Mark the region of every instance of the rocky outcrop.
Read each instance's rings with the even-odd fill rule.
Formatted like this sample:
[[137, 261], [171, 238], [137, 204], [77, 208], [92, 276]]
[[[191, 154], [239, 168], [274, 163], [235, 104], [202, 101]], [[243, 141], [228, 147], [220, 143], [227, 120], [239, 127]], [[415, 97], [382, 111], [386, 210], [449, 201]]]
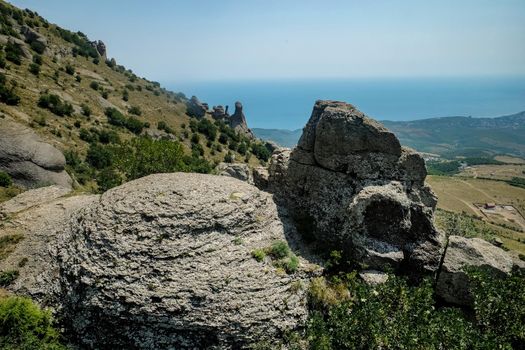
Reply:
[[38, 42], [39, 43], [45, 47], [47, 47], [47, 41], [46, 37], [34, 30], [27, 26], [23, 25], [20, 29], [21, 34], [25, 37], [26, 42], [30, 43], [34, 42]]
[[96, 49], [99, 55], [103, 58], [107, 58], [106, 45], [100, 40], [96, 41], [93, 41], [90, 43], [92, 47]]
[[229, 116], [227, 112], [227, 107], [226, 109], [221, 105], [217, 106], [214, 106], [213, 109], [212, 113], [212, 117], [217, 120], [223, 120], [229, 118]]
[[254, 184], [254, 181], [251, 169], [247, 164], [241, 163], [225, 163], [223, 162], [218, 165], [216, 169], [219, 175], [224, 176], [229, 176], [246, 182], [250, 184]]
[[64, 169], [65, 165], [65, 159], [62, 153], [50, 144], [46, 143], [30, 129], [18, 123], [7, 117], [0, 121], [0, 170], [4, 171], [11, 175], [17, 184], [27, 187], [37, 187], [54, 184], [69, 188], [73, 182]]
[[317, 101], [297, 147], [293, 151], [281, 150], [275, 152], [269, 167], [269, 185], [294, 218], [299, 229], [306, 238], [314, 240], [323, 248], [342, 250], [371, 269], [382, 271], [388, 270], [403, 271], [416, 279], [424, 275], [435, 274], [439, 267], [445, 239], [444, 235], [435, 228], [432, 220], [436, 199], [428, 186], [424, 184], [426, 173], [424, 161], [419, 154], [401, 146], [394, 134], [349, 104], [333, 101]]
[[513, 264], [512, 258], [503, 250], [480, 238], [468, 238], [457, 236], [450, 236], [449, 241], [438, 278], [436, 288], [436, 294], [447, 302], [460, 305], [469, 306], [473, 306], [473, 298], [470, 292], [470, 284], [466, 269], [470, 267], [474, 267], [481, 268], [494, 275], [503, 277], [510, 274], [512, 270]]
[[235, 104], [235, 111], [233, 115], [231, 115], [230, 120], [230, 126], [237, 131], [248, 136], [252, 138], [254, 137], [253, 134], [247, 125], [246, 118], [243, 112], [243, 107], [241, 102], [237, 101]]
[[254, 249], [267, 247], [277, 240], [294, 241], [294, 231], [285, 215], [277, 209], [270, 194], [260, 191], [253, 186], [230, 177], [195, 174], [176, 173], [152, 175], [130, 182], [104, 193], [99, 201], [86, 207], [73, 216], [61, 239], [58, 250], [65, 316], [82, 344], [90, 348], [183, 349], [245, 348], [249, 344], [264, 340], [275, 342], [276, 337], [304, 321], [306, 316], [305, 274], [303, 270], [306, 263], [302, 258], [297, 273], [290, 275], [280, 271], [267, 259], [260, 262], [250, 256]]
[[187, 111], [188, 115], [193, 116], [197, 118], [202, 118], [205, 116], [208, 109], [206, 105], [199, 101], [199, 100], [196, 96], [192, 96], [190, 100], [187, 103]]

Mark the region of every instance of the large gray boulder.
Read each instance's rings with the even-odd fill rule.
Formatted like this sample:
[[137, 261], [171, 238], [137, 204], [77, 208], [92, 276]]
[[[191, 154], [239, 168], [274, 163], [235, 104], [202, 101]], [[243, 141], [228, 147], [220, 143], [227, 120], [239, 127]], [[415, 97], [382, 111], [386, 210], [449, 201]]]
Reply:
[[224, 176], [229, 176], [246, 182], [250, 184], [254, 184], [254, 179], [252, 173], [252, 171], [248, 165], [243, 163], [226, 163], [222, 162], [215, 168], [219, 175]]
[[35, 132], [5, 116], [0, 123], [0, 170], [6, 172], [13, 177], [15, 183], [27, 187], [40, 187], [44, 185], [56, 185], [68, 188], [71, 187], [72, 180], [64, 169], [66, 162], [63, 154], [53, 146], [43, 141]]
[[259, 262], [250, 255], [254, 249], [267, 247], [277, 240], [292, 239], [293, 229], [282, 212], [278, 211], [270, 195], [246, 183], [230, 177], [196, 174], [177, 173], [152, 175], [130, 182], [104, 193], [99, 201], [81, 210], [72, 218], [61, 239], [59, 255], [65, 317], [83, 345], [92, 348], [173, 349], [241, 348], [264, 339], [274, 343], [280, 334], [304, 322], [307, 312], [305, 284], [307, 262], [302, 259], [297, 273], [290, 275], [273, 266], [269, 259]]
[[426, 169], [422, 157], [412, 150], [401, 147], [396, 137], [379, 123], [367, 117], [350, 104], [333, 101], [317, 101], [297, 147], [293, 150], [279, 150], [274, 153], [269, 168], [269, 187], [289, 211], [304, 236], [317, 242], [322, 248], [342, 250], [371, 269], [382, 271], [390, 270], [406, 272], [415, 279], [425, 275], [434, 274], [438, 270], [445, 240], [444, 234], [434, 227], [432, 214], [437, 201], [429, 187], [425, 185]]
[[187, 111], [190, 116], [193, 116], [199, 118], [203, 118], [206, 114], [208, 109], [206, 104], [201, 102], [196, 96], [192, 96], [190, 100], [186, 103], [187, 107]]
[[447, 302], [465, 306], [472, 306], [474, 301], [470, 289], [469, 279], [466, 269], [470, 267], [481, 268], [494, 275], [504, 277], [511, 273], [513, 266], [513, 260], [505, 251], [480, 238], [468, 238], [457, 236], [450, 236], [449, 241], [438, 278], [436, 288], [436, 294]]

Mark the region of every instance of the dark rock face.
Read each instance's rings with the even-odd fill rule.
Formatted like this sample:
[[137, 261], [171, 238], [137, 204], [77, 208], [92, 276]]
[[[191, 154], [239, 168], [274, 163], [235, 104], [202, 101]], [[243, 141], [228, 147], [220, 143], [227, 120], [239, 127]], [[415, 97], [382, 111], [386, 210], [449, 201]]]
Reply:
[[4, 171], [11, 175], [16, 183], [26, 187], [36, 187], [55, 184], [67, 188], [71, 187], [72, 180], [64, 169], [66, 164], [65, 159], [62, 153], [50, 144], [44, 142], [30, 129], [6, 117], [5, 119], [1, 119], [0, 126], [0, 170]]
[[229, 116], [227, 113], [227, 112], [222, 105], [218, 105], [220, 106], [214, 106], [213, 108], [212, 117], [217, 120], [223, 120], [228, 118]]
[[26, 41], [30, 43], [35, 41], [40, 43], [45, 46], [47, 46], [47, 41], [46, 37], [37, 32], [29, 27], [22, 25], [20, 29], [21, 34], [24, 35]]
[[306, 284], [314, 269], [301, 257], [297, 272], [292, 275], [279, 272], [268, 259], [259, 263], [251, 255], [252, 250], [267, 247], [277, 240], [292, 240], [296, 233], [291, 222], [278, 211], [271, 195], [232, 177], [185, 173], [151, 175], [128, 183], [104, 193], [100, 199], [86, 206], [72, 217], [59, 240], [57, 251], [61, 275], [63, 310], [72, 329], [86, 348], [126, 349], [244, 349], [262, 340], [274, 342], [280, 335], [304, 322], [307, 315], [306, 288], [293, 288]]
[[208, 109], [208, 106], [199, 101], [199, 100], [196, 96], [192, 96], [190, 100], [188, 101], [187, 106], [187, 110], [189, 115], [192, 116], [199, 118], [203, 118], [205, 116]]
[[234, 114], [230, 117], [230, 126], [236, 130], [242, 133], [251, 136], [253, 139], [253, 135], [251, 131], [248, 127], [247, 125], [246, 118], [243, 112], [243, 107], [241, 102], [237, 101], [235, 104], [235, 110]]
[[281, 150], [274, 153], [269, 169], [269, 186], [289, 210], [303, 234], [329, 249], [341, 249], [371, 269], [383, 271], [387, 269], [406, 271], [415, 278], [428, 274], [434, 274], [438, 269], [446, 238], [434, 226], [432, 219], [436, 201], [432, 192], [424, 183], [426, 172], [424, 161], [417, 153], [401, 146], [396, 137], [379, 123], [367, 117], [350, 104], [333, 101], [317, 101], [297, 147], [293, 151]]
[[106, 45], [100, 40], [96, 41], [92, 41], [91, 43], [91, 46], [96, 49], [98, 53], [102, 58], [106, 58], [107, 53], [106, 50]]

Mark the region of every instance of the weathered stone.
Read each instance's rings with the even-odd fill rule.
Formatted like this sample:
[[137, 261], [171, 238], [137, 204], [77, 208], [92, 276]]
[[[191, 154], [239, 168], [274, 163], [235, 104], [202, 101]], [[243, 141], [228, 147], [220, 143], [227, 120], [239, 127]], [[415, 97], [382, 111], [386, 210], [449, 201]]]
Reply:
[[435, 273], [438, 269], [445, 240], [444, 235], [435, 228], [432, 219], [436, 198], [424, 182], [426, 172], [423, 159], [414, 151], [401, 147], [396, 137], [377, 122], [367, 117], [353, 106], [342, 102], [318, 100], [297, 147], [291, 152], [284, 149], [274, 152], [269, 168], [269, 187], [289, 210], [303, 234], [314, 239], [322, 246], [328, 249], [340, 249], [371, 269], [404, 271], [416, 279], [424, 275]]
[[465, 268], [472, 267], [477, 267], [482, 268], [493, 274], [503, 277], [511, 273], [513, 265], [513, 260], [505, 251], [480, 238], [468, 238], [457, 236], [450, 236], [443, 262], [438, 278], [436, 288], [436, 294], [448, 302], [460, 305], [473, 306], [473, 298], [470, 292], [470, 286], [468, 277]]
[[213, 108], [212, 117], [217, 120], [223, 120], [228, 118], [229, 116], [222, 105], [218, 105], [220, 106], [214, 106]]
[[257, 167], [253, 169], [253, 173], [254, 185], [260, 189], [265, 191], [268, 187], [268, 179], [269, 175], [268, 171], [266, 167]]
[[90, 43], [92, 47], [96, 49], [99, 55], [103, 58], [107, 58], [106, 45], [100, 40], [96, 41], [93, 41]]
[[371, 285], [376, 285], [386, 283], [388, 279], [388, 274], [384, 272], [373, 270], [364, 270], [359, 273], [359, 276], [366, 284]]
[[254, 137], [253, 134], [247, 125], [246, 118], [243, 112], [243, 107], [241, 102], [237, 101], [235, 104], [235, 109], [234, 113], [230, 118], [230, 126], [236, 130], [252, 138]]
[[0, 215], [12, 214], [32, 207], [61, 197], [70, 192], [70, 188], [61, 187], [55, 185], [28, 190], [5, 202], [0, 204]]
[[246, 182], [250, 184], [254, 184], [253, 175], [252, 177], [252, 172], [248, 165], [243, 163], [227, 163], [221, 162], [217, 167], [218, 174], [222, 176], [229, 176]]
[[45, 46], [47, 46], [47, 41], [46, 37], [34, 30], [27, 26], [23, 25], [20, 29], [21, 34], [25, 37], [26, 41], [30, 43], [35, 42], [35, 41], [40, 43]]
[[36, 187], [55, 184], [60, 186], [69, 188], [71, 185], [71, 179], [64, 169], [65, 165], [65, 159], [62, 153], [50, 144], [44, 142], [30, 129], [18, 123], [7, 117], [0, 122], [0, 170], [4, 171], [11, 175], [16, 183], [28, 187]]
[[293, 228], [282, 212], [278, 212], [270, 194], [263, 192], [244, 182], [228, 177], [197, 174], [177, 173], [152, 175], [130, 182], [104, 193], [100, 200], [76, 213], [64, 233], [58, 250], [63, 291], [64, 313], [71, 328], [78, 334], [81, 343], [90, 348], [180, 349], [229, 348], [242, 348], [265, 339], [274, 342], [279, 335], [303, 322], [306, 317], [306, 290], [295, 286], [306, 285], [305, 261], [301, 259], [298, 272], [292, 275], [280, 272], [267, 260], [259, 262], [250, 256], [254, 249], [267, 247], [277, 240], [293, 239]]
[[193, 116], [199, 118], [203, 118], [206, 114], [207, 110], [207, 106], [206, 106], [201, 102], [199, 100], [196, 96], [192, 96], [190, 100], [187, 103], [187, 111], [190, 116]]

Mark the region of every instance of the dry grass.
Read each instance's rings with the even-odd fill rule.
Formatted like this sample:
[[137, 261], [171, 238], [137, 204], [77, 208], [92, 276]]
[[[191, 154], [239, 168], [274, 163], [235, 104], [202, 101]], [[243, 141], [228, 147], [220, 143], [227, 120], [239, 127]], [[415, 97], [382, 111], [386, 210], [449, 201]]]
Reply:
[[525, 189], [511, 186], [504, 182], [500, 181], [485, 180], [469, 178], [452, 177], [442, 176], [428, 176], [427, 181], [430, 185], [438, 197], [438, 208], [453, 212], [476, 216], [483, 219], [483, 224], [501, 238], [507, 248], [517, 251], [521, 253], [525, 253], [525, 233], [510, 229], [501, 225], [512, 226], [511, 223], [499, 220], [489, 219], [495, 223], [490, 223], [473, 203], [479, 203], [492, 202], [502, 204], [511, 204], [523, 215], [525, 215]]
[[509, 180], [514, 177], [525, 177], [525, 164], [521, 165], [513, 164], [508, 164], [504, 165], [480, 165], [472, 166], [468, 167], [461, 172], [458, 176], [464, 176], [478, 178], [484, 178], [505, 180]]
[[516, 157], [501, 155], [503, 156], [498, 156], [494, 157], [495, 160], [506, 163], [513, 164], [525, 164], [525, 159]]

